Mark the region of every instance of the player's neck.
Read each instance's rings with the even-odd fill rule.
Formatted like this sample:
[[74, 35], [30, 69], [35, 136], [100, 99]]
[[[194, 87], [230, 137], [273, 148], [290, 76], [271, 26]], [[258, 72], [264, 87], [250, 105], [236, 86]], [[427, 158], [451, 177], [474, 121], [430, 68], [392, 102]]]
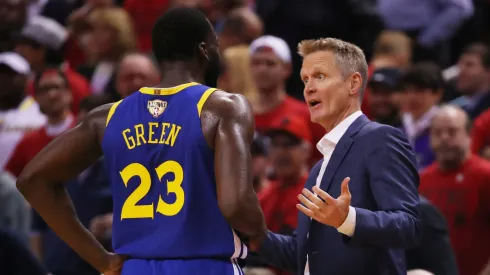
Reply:
[[180, 62], [165, 62], [161, 64], [161, 71], [163, 76], [160, 85], [162, 87], [172, 87], [192, 82], [197, 82], [202, 83], [204, 78], [204, 73], [200, 70], [194, 65], [188, 62], [178, 61]]

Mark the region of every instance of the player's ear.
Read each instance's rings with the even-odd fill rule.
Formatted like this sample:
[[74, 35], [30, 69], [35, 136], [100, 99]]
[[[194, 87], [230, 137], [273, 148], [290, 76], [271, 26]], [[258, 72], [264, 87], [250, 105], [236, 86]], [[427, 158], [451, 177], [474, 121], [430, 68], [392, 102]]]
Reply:
[[200, 53], [204, 59], [206, 59], [208, 62], [210, 59], [209, 54], [207, 48], [207, 46], [205, 42], [201, 42], [199, 45], [199, 49]]

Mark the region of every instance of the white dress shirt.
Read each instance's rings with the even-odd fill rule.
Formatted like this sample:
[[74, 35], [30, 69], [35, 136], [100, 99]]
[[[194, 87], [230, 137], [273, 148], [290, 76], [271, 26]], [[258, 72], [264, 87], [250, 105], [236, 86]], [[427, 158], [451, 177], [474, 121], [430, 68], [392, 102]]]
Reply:
[[[357, 111], [352, 114], [346, 118], [339, 124], [324, 136], [321, 139], [317, 144], [317, 149], [323, 154], [324, 158], [318, 176], [316, 180], [316, 186], [319, 187], [321, 183], [324, 174], [332, 154], [336, 146], [349, 127], [351, 126], [353, 122], [363, 114], [361, 111]], [[356, 211], [354, 207], [349, 206], [349, 212], [347, 217], [343, 224], [337, 229], [339, 232], [350, 237], [354, 235], [355, 228], [356, 222]], [[309, 270], [308, 255], [304, 274], [309, 275]]]

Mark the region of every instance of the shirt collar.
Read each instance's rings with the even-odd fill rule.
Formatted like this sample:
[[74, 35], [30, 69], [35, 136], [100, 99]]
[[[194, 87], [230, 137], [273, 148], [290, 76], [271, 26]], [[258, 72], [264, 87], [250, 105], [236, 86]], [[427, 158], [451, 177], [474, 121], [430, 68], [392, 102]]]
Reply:
[[324, 156], [331, 154], [332, 149], [333, 150], [352, 123], [363, 114], [361, 111], [357, 111], [350, 115], [346, 118], [329, 132], [321, 138], [317, 144], [317, 148]]

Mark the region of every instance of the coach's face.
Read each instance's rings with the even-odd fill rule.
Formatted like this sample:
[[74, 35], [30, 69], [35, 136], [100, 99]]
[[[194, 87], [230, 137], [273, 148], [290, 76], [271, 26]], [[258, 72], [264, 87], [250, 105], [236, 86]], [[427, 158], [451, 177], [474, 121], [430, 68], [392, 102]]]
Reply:
[[304, 58], [300, 75], [305, 86], [304, 91], [304, 96], [309, 108], [312, 122], [319, 124], [326, 127], [345, 112], [349, 109], [351, 84], [350, 77], [346, 78], [342, 75], [341, 71], [337, 65], [335, 55], [329, 51], [318, 51], [307, 55]]

